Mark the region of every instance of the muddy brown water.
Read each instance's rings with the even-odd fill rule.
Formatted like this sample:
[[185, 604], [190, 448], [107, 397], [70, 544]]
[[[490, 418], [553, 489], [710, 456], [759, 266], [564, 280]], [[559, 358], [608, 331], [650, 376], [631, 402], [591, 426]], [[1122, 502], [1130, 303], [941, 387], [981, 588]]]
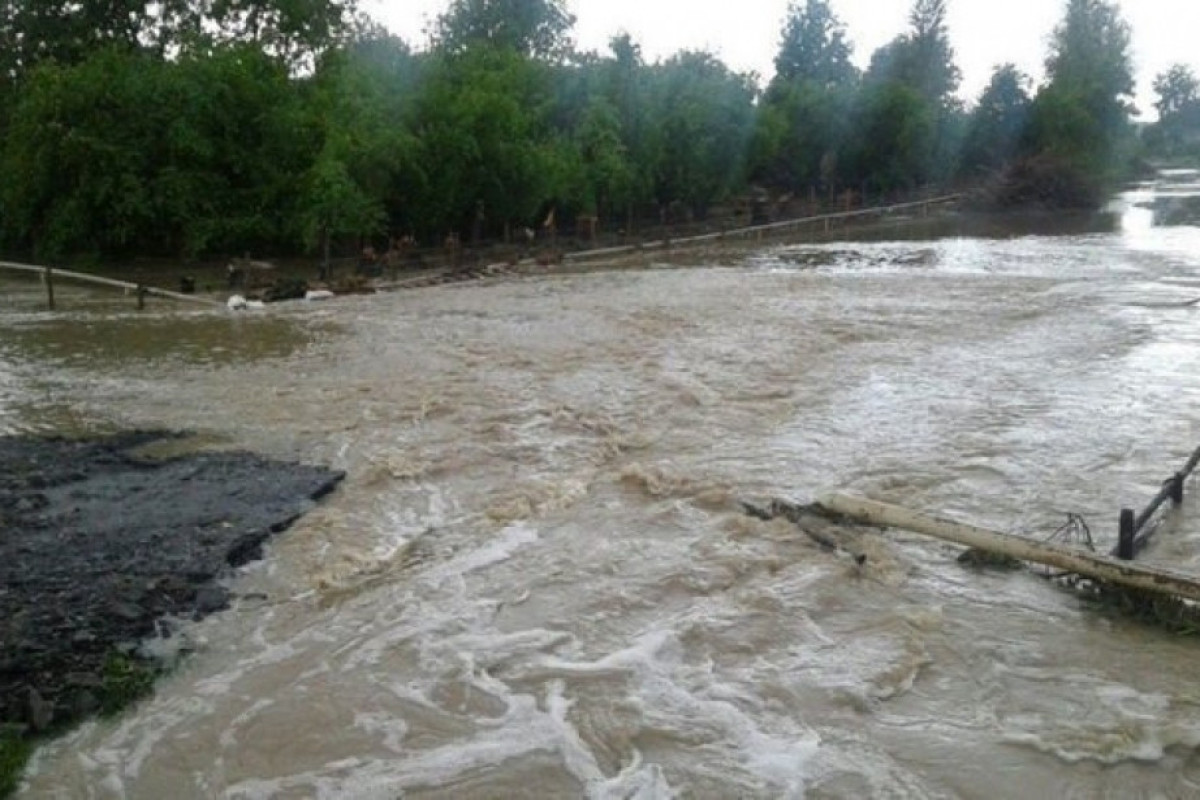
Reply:
[[[60, 298], [60, 313], [41, 311], [37, 284], [6, 283], [0, 302], [0, 431], [179, 428], [272, 455], [323, 462], [350, 472], [342, 491], [271, 546], [269, 558], [234, 581], [236, 590], [267, 595], [189, 628], [194, 654], [145, 702], [115, 721], [90, 723], [38, 753], [23, 798], [892, 797], [1193, 797], [1200, 793], [1200, 643], [1097, 615], [1032, 574], [973, 574], [956, 565], [957, 549], [905, 534], [868, 535], [866, 569], [818, 549], [786, 524], [745, 518], [737, 501], [848, 491], [1005, 530], [1048, 534], [1075, 511], [1110, 545], [1120, 505], [1141, 505], [1200, 442], [1200, 309], [1181, 304], [1200, 296], [1200, 228], [1157, 227], [1153, 184], [1122, 197], [1108, 225], [950, 225], [940, 236], [881, 233], [868, 241], [777, 245], [672, 269], [621, 270], [440, 287], [234, 316], [158, 304], [139, 315], [126, 299], [79, 289]], [[1189, 500], [1148, 557], [1200, 573], [1200, 504]], [[1200, 194], [1192, 174], [1164, 177], [1164, 194]]]

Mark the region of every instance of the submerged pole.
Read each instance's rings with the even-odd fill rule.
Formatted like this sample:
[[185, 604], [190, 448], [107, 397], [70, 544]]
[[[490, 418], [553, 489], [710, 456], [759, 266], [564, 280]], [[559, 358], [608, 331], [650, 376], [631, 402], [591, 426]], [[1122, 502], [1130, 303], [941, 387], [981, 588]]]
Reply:
[[53, 278], [53, 271], [51, 267], [46, 267], [43, 273], [43, 280], [45, 284], [47, 292], [48, 309], [53, 312], [56, 307]]

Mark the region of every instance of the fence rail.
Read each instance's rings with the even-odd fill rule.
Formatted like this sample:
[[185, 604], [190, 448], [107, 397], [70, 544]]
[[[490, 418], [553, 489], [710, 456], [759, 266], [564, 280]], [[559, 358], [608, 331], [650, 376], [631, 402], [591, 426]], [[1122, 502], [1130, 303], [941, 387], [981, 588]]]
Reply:
[[174, 300], [188, 302], [210, 306], [220, 306], [221, 304], [208, 298], [174, 292], [160, 288], [82, 273], [42, 266], [0, 261], [0, 269], [36, 274], [40, 276], [47, 290], [48, 306], [52, 311], [55, 307], [54, 283], [56, 279], [64, 279], [122, 289], [135, 295], [139, 308], [143, 308], [146, 296], [156, 296]]
[[857, 218], [883, 215], [909, 210], [920, 210], [924, 216], [932, 207], [954, 203], [963, 199], [964, 194], [950, 194], [932, 198], [892, 205], [871, 207], [855, 210], [800, 217], [776, 222], [677, 238], [665, 238], [651, 242], [567, 253], [563, 255], [564, 261], [577, 261], [616, 256], [648, 250], [667, 249], [673, 247], [722, 241], [732, 238], [760, 237], [766, 234], [818, 225], [828, 232], [834, 223]]

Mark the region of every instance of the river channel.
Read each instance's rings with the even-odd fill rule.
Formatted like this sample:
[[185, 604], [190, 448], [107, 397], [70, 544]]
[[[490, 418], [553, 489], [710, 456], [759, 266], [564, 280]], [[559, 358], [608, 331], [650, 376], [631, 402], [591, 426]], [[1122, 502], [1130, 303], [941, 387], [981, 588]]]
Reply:
[[[36, 282], [4, 282], [0, 296], [0, 432], [93, 432], [137, 427], [193, 430], [207, 446], [234, 446], [347, 470], [344, 487], [269, 548], [268, 557], [230, 582], [243, 601], [186, 629], [191, 652], [147, 700], [116, 720], [90, 723], [39, 751], [20, 797], [37, 798], [966, 798], [1180, 798], [1200, 796], [1200, 642], [1103, 615], [1032, 573], [976, 573], [956, 564], [958, 549], [906, 534], [865, 534], [866, 566], [820, 549], [785, 521], [762, 522], [743, 515], [739, 501], [850, 492], [1006, 531], [1046, 536], [1077, 512], [1105, 548], [1113, 544], [1119, 508], [1143, 505], [1200, 442], [1200, 305], [1200, 186], [1195, 175], [1173, 174], [1126, 194], [1099, 220], [947, 220], [880, 230], [857, 241], [783, 244], [675, 259], [677, 263], [462, 284], [232, 314], [152, 302], [145, 312], [118, 294], [60, 286], [57, 313], [45, 312]], [[1200, 574], [1200, 500], [1187, 500], [1146, 558]]]

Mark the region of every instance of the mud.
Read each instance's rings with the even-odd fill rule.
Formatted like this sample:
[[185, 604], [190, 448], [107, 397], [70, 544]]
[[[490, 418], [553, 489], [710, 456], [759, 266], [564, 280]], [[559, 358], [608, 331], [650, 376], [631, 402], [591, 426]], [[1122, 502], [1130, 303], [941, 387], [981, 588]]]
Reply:
[[58, 727], [95, 710], [102, 702], [114, 652], [140, 658], [135, 644], [150, 637], [172, 635], [172, 618], [198, 618], [227, 607], [231, 596], [217, 581], [232, 569], [261, 557], [264, 540], [282, 531], [336, 487], [344, 475], [319, 467], [270, 461], [247, 452], [196, 452], [168, 459], [152, 459], [143, 448], [175, 437], [161, 432], [138, 432], [89, 440], [0, 437], [0, 725], [36, 732]]

